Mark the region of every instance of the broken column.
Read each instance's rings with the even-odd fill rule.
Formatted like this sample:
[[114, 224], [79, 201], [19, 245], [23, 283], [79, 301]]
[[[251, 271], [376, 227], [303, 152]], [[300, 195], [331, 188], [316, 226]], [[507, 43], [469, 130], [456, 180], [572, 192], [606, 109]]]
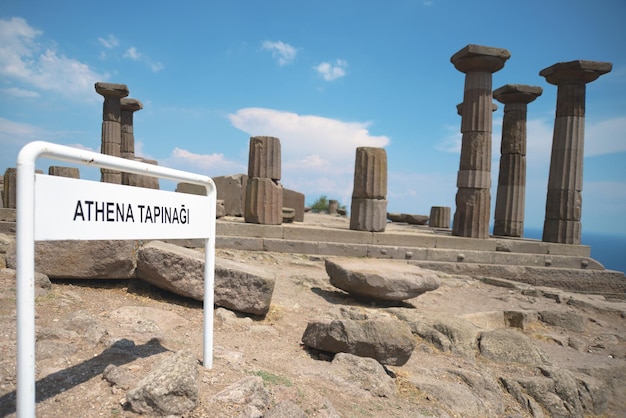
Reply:
[[353, 191], [350, 215], [350, 229], [375, 232], [381, 232], [385, 230], [387, 213], [387, 157], [386, 152], [383, 148], [367, 147], [358, 147], [356, 151]]
[[274, 137], [264, 136], [250, 137], [248, 169], [244, 215], [245, 222], [272, 225], [282, 225], [283, 188], [279, 182], [281, 175], [281, 153], [280, 140]]
[[567, 244], [580, 244], [581, 231], [583, 165], [584, 127], [586, 84], [611, 71], [612, 63], [578, 60], [555, 64], [540, 71], [539, 75], [544, 76], [549, 84], [557, 85], [557, 100], [546, 205], [546, 211], [542, 241]]
[[527, 104], [533, 101], [542, 94], [542, 88], [534, 86], [509, 84], [496, 89], [493, 93], [494, 98], [505, 105], [502, 129], [501, 153], [495, 209], [494, 226], [493, 234], [501, 236], [522, 237], [524, 224], [526, 169], [526, 140]]
[[450, 228], [451, 208], [446, 206], [432, 206], [431, 209], [429, 219], [429, 227], [434, 228]]
[[462, 135], [462, 143], [460, 165], [457, 179], [456, 210], [454, 216], [452, 235], [476, 238], [488, 238], [489, 234], [491, 170], [492, 94], [492, 74], [503, 67], [510, 54], [506, 49], [495, 48], [470, 44], [453, 55], [451, 61], [456, 69], [466, 74], [465, 79], [461, 129]]
[[[123, 84], [117, 84], [97, 82], [95, 85], [96, 92], [104, 97], [102, 130], [101, 139], [101, 153], [118, 157], [121, 157], [121, 98], [126, 97], [129, 93], [128, 87]], [[122, 184], [122, 176], [120, 171], [101, 168], [101, 181], [109, 183]]]

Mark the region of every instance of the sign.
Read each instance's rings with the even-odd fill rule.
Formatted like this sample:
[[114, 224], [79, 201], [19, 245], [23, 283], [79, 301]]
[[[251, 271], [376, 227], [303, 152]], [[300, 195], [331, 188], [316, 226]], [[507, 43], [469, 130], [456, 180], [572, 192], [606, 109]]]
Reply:
[[55, 176], [35, 174], [35, 240], [63, 240], [68, 239], [103, 240], [199, 238], [208, 238], [211, 221], [209, 217], [209, 199], [204, 196], [112, 184]]

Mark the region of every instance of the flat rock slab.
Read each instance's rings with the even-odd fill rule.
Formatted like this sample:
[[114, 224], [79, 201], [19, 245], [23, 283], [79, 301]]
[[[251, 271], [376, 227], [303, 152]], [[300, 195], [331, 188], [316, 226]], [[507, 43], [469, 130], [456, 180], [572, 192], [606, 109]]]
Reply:
[[326, 271], [330, 278], [330, 284], [351, 294], [358, 296], [382, 300], [399, 301], [410, 299], [438, 288], [441, 283], [436, 272], [420, 268], [416, 266], [398, 262], [377, 259], [361, 258], [334, 257], [325, 259]]
[[[152, 241], [141, 248], [138, 253], [137, 262], [137, 277], [142, 280], [161, 288], [183, 296], [203, 301], [204, 295], [204, 256], [202, 252], [159, 241]], [[275, 282], [274, 278], [266, 277], [261, 270], [257, 269], [250, 265], [230, 260], [215, 258], [214, 305], [245, 313], [256, 315], [265, 315], [269, 310]]]
[[334, 353], [347, 353], [362, 357], [372, 358], [385, 365], [401, 366], [408, 361], [415, 347], [415, 341], [408, 325], [402, 321], [384, 319], [380, 320], [361, 320], [339, 319], [337, 320], [315, 320], [309, 322], [302, 337], [302, 342], [307, 346], [319, 350]]

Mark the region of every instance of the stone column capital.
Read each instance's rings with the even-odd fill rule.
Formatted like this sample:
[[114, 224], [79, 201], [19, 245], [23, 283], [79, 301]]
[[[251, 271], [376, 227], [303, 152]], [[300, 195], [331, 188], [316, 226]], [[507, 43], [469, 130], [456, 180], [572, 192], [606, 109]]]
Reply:
[[545, 77], [548, 83], [555, 85], [574, 84], [585, 84], [593, 81], [612, 70], [612, 63], [595, 61], [575, 60], [576, 61], [563, 62], [557, 63], [540, 71], [539, 75]]
[[143, 108], [143, 104], [138, 100], [133, 98], [122, 98], [120, 102], [122, 111], [127, 111], [134, 112], [142, 109]]
[[95, 82], [95, 89], [97, 93], [105, 97], [117, 97], [122, 98], [128, 96], [129, 92], [127, 85], [123, 84], [106, 83], [102, 82]]
[[535, 86], [515, 84], [507, 84], [493, 91], [493, 97], [500, 102], [504, 104], [518, 104], [516, 103], [526, 104], [530, 103], [542, 94], [543, 90], [541, 87]]
[[465, 73], [476, 72], [486, 72], [493, 73], [503, 68], [505, 63], [510, 57], [510, 52], [506, 49], [469, 44], [453, 55], [450, 60], [458, 71]]

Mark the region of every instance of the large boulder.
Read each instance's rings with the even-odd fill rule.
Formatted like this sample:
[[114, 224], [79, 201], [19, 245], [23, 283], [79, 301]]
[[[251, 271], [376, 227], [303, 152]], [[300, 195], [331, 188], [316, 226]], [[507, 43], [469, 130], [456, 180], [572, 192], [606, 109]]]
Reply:
[[[39, 241], [35, 243], [35, 270], [46, 275], [50, 278], [71, 279], [126, 279], [134, 277], [136, 263], [135, 256], [138, 242], [129, 240], [85, 240], [81, 241], [75, 240], [62, 240], [60, 241]], [[7, 252], [7, 267], [16, 269], [16, 249], [14, 244]]]
[[385, 300], [398, 301], [414, 298], [428, 291], [437, 289], [440, 284], [439, 277], [435, 272], [404, 263], [394, 261], [365, 258], [332, 257], [325, 260], [326, 271], [330, 278], [330, 283], [336, 287], [356, 296]]
[[382, 364], [400, 366], [408, 361], [415, 347], [415, 341], [409, 327], [403, 322], [389, 319], [363, 320], [339, 319], [335, 320], [316, 320], [309, 322], [301, 340], [307, 346], [319, 350], [334, 353], [347, 353], [362, 357], [374, 358]]
[[[203, 301], [204, 295], [204, 254], [198, 251], [159, 241], [152, 241], [141, 248], [138, 253], [137, 264], [137, 277], [142, 280], [161, 288], [183, 296]], [[274, 278], [265, 277], [262, 271], [249, 265], [229, 260], [216, 258], [215, 263], [214, 304], [219, 306], [245, 313], [256, 315], [264, 315], [268, 313], [275, 282]]]

